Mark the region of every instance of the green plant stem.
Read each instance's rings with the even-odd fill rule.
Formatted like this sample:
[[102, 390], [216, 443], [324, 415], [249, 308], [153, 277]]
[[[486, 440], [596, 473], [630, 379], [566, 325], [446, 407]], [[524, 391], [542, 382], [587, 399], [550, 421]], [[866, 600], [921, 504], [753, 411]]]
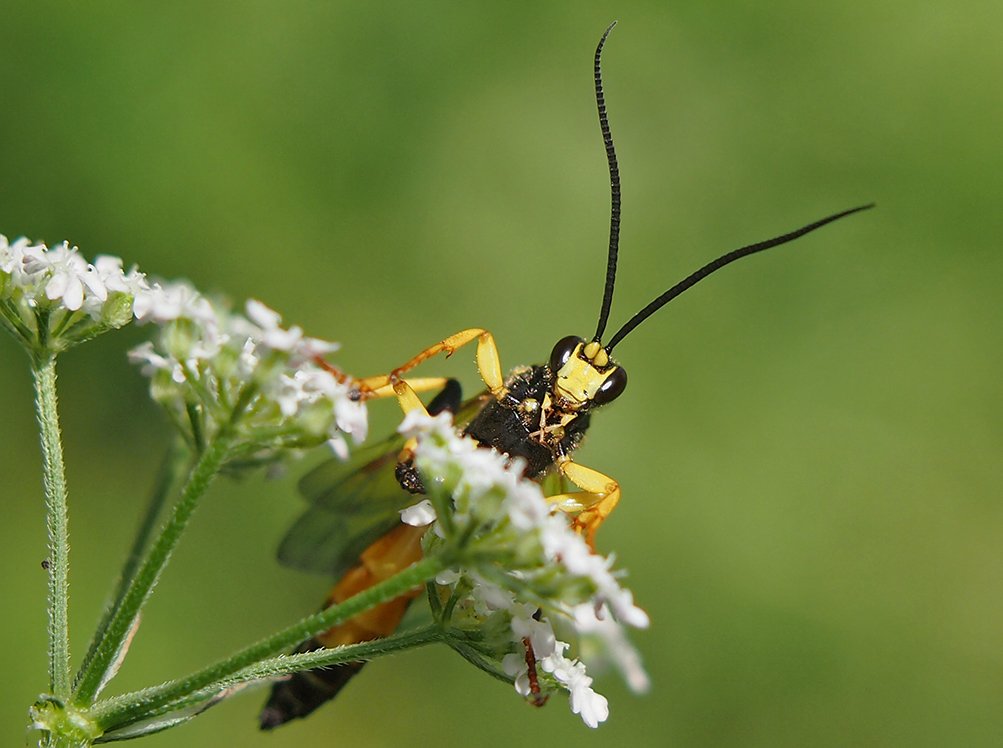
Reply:
[[16, 305], [8, 299], [0, 301], [0, 322], [4, 328], [10, 332], [13, 337], [27, 349], [31, 348], [35, 337], [33, 333], [20, 319], [20, 313]]
[[36, 412], [40, 431], [48, 542], [48, 623], [50, 692], [59, 699], [68, 699], [70, 692], [70, 664], [68, 618], [68, 592], [69, 550], [67, 494], [57, 406], [55, 357], [46, 357], [34, 361], [33, 369]]
[[365, 590], [342, 602], [333, 605], [241, 650], [227, 658], [183, 678], [116, 699], [110, 709], [99, 704], [91, 714], [103, 728], [108, 729], [126, 719], [134, 720], [139, 713], [156, 713], [161, 708], [182, 700], [216, 683], [227, 681], [235, 674], [306, 640], [377, 605], [393, 599], [413, 588], [421, 585], [452, 564], [453, 559], [440, 556], [432, 556], [419, 561], [395, 575]]
[[29, 738], [37, 735], [37, 745], [41, 748], [88, 748], [100, 735], [99, 728], [86, 712], [80, 711], [49, 695], [43, 695], [29, 710], [30, 726], [28, 743], [32, 742]]
[[89, 667], [99, 643], [103, 640], [110, 622], [116, 612], [121, 605], [125, 594], [135, 576], [156, 526], [157, 520], [188, 459], [188, 451], [179, 440], [175, 440], [168, 450], [161, 465], [145, 511], [141, 520], [131, 547], [113, 592], [92, 637], [77, 679], [78, 683], [81, 676]]
[[466, 660], [479, 669], [491, 676], [510, 685], [513, 683], [513, 678], [503, 672], [473, 647], [459, 639], [454, 638], [450, 642], [451, 648], [459, 654]]
[[225, 430], [209, 443], [191, 472], [180, 499], [128, 585], [118, 607], [113, 613], [89, 663], [80, 672], [74, 697], [76, 703], [84, 705], [92, 703], [103, 686], [114, 672], [120, 652], [129, 638], [138, 615], [158, 580], [181, 536], [206, 490], [226, 459], [232, 440], [231, 431]]
[[93, 744], [93, 740], [85, 736], [74, 734], [51, 733], [43, 739], [41, 745], [45, 748], [87, 748]]
[[423, 628], [396, 634], [385, 638], [334, 648], [280, 656], [262, 660], [227, 677], [212, 683], [183, 697], [154, 708], [149, 707], [148, 695], [155, 690], [176, 686], [180, 681], [171, 681], [155, 688], [123, 695], [97, 704], [89, 715], [107, 732], [140, 722], [205, 704], [225, 690], [251, 682], [284, 676], [309, 669], [335, 666], [350, 662], [367, 661], [382, 656], [446, 640], [449, 636], [437, 625], [431, 625]]

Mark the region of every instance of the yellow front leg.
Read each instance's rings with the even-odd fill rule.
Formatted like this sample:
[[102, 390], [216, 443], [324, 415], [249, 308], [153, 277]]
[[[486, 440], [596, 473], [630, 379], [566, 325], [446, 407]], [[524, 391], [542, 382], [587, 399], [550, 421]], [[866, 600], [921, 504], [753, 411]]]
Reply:
[[387, 396], [404, 374], [416, 367], [426, 360], [440, 353], [445, 353], [448, 358], [458, 349], [476, 340], [477, 344], [477, 364], [478, 372], [492, 394], [499, 398], [504, 391], [504, 378], [497, 346], [491, 333], [481, 328], [470, 328], [454, 334], [427, 348], [401, 366], [396, 368], [386, 375], [380, 375], [359, 380], [358, 383], [367, 398]]
[[594, 537], [598, 528], [614, 509], [620, 498], [620, 487], [616, 480], [598, 471], [573, 462], [570, 458], [566, 457], [556, 463], [561, 474], [582, 491], [558, 494], [548, 497], [548, 501], [559, 505], [560, 510], [573, 516], [572, 529], [583, 535], [590, 548], [595, 549]]
[[[384, 379], [387, 377], [371, 377], [363, 380], [356, 380], [361, 390], [365, 392], [365, 399], [378, 399], [397, 396], [394, 384], [387, 382], [375, 387], [366, 383]], [[403, 380], [413, 392], [427, 392], [435, 390], [441, 390], [449, 379], [445, 377], [428, 377], [426, 378], [410, 378]], [[404, 409], [406, 414], [409, 409]]]
[[[429, 415], [426, 407], [407, 380], [399, 380], [392, 385], [392, 392], [397, 398], [400, 406], [405, 415], [417, 411]], [[415, 437], [408, 438], [398, 456], [398, 463], [408, 462], [414, 457], [417, 441]]]
[[[477, 366], [480, 376], [494, 397], [500, 397], [505, 393], [504, 380], [497, 347], [491, 332], [478, 328], [470, 328], [448, 337], [424, 350], [401, 366], [386, 374], [356, 380], [356, 385], [365, 399], [376, 399], [393, 396], [397, 398], [399, 404], [405, 415], [414, 411], [419, 411], [427, 414], [427, 409], [416, 393], [443, 387], [447, 380], [441, 377], [429, 378], [404, 378], [404, 374], [418, 366], [424, 361], [440, 353], [450, 356], [459, 348], [477, 340]], [[413, 458], [417, 439], [411, 438], [406, 441], [398, 457], [398, 462], [405, 462]]]

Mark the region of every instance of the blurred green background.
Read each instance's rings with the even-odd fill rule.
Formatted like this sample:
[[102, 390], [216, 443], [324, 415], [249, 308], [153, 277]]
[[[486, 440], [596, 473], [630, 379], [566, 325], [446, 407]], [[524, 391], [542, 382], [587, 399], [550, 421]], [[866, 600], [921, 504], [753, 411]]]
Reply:
[[[373, 663], [329, 708], [267, 736], [255, 730], [262, 693], [236, 698], [179, 729], [146, 739], [147, 746], [635, 745], [650, 746], [998, 745], [1003, 729], [1003, 487], [1000, 290], [1003, 277], [1002, 8], [998, 2], [670, 3], [100, 3], [4, 3], [0, 85], [0, 231], [122, 256], [152, 274], [189, 277], [200, 287], [263, 300], [315, 335], [344, 343], [336, 361], [359, 375], [384, 370], [444, 335], [473, 324], [494, 330], [506, 365], [543, 361], [559, 336], [591, 333], [600, 298], [608, 217], [608, 182], [590, 87], [593, 47], [609, 20], [620, 19], [605, 55], [606, 89], [624, 184], [622, 252], [612, 329], [669, 285], [719, 253], [871, 199], [879, 208], [717, 275], [646, 323], [616, 351], [632, 378], [626, 396], [598, 418], [579, 459], [620, 479], [624, 501], [600, 535], [601, 549], [615, 552], [654, 624], [636, 637], [654, 682], [648, 696], [632, 696], [610, 675], [597, 684], [613, 705], [609, 723], [592, 733], [558, 700], [537, 711], [442, 648]], [[328, 582], [278, 567], [272, 549], [297, 512], [296, 470], [282, 481], [219, 482], [159, 587], [113, 693], [180, 675], [315, 609]], [[123, 354], [144, 332], [134, 329], [88, 345], [61, 360], [61, 394], [71, 495], [73, 648], [79, 657], [137, 522], [148, 482], [167, 441], [167, 428]], [[27, 706], [45, 686], [44, 534], [27, 360], [6, 337], [0, 344], [3, 601], [0, 743], [20, 745]], [[429, 367], [478, 385], [469, 355]], [[374, 434], [393, 428], [395, 407], [372, 408]]]

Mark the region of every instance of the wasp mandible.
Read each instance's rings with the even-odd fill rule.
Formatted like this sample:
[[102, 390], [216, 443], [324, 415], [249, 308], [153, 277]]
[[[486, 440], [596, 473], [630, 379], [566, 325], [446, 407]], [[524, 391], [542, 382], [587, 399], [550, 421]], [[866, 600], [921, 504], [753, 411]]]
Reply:
[[[626, 370], [612, 356], [614, 348], [655, 312], [701, 280], [736, 260], [789, 242], [841, 218], [874, 206], [869, 204], [838, 212], [790, 232], [725, 253], [674, 285], [634, 315], [604, 343], [616, 277], [620, 220], [620, 176], [602, 88], [601, 53], [615, 22], [604, 31], [594, 54], [594, 87], [599, 123], [608, 163], [611, 188], [610, 231], [603, 296], [596, 331], [590, 339], [571, 335], [556, 342], [546, 363], [515, 368], [505, 377], [494, 335], [482, 328], [469, 328], [439, 341], [388, 373], [354, 381], [359, 399], [396, 398], [404, 413], [453, 411], [456, 427], [483, 446], [523, 460], [525, 477], [542, 481], [549, 476], [561, 478], [559, 490], [549, 496], [593, 548], [596, 531], [620, 501], [620, 485], [614, 478], [571, 459], [590, 425], [592, 412], [621, 396], [627, 384]], [[397, 436], [359, 451], [348, 463], [326, 463], [305, 477], [300, 489], [314, 503], [286, 535], [279, 550], [280, 561], [290, 566], [329, 573], [338, 579], [325, 605], [340, 602], [401, 571], [420, 558], [423, 529], [401, 524], [398, 511], [413, 503], [424, 487], [412, 461], [414, 445]], [[259, 719], [264, 730], [308, 714], [339, 692], [364, 663], [302, 672], [275, 684]], [[297, 651], [344, 645], [389, 636], [398, 626], [416, 591], [375, 608], [302, 644]], [[464, 403], [457, 381], [440, 377], [412, 378], [409, 372], [439, 353], [448, 356], [475, 342], [477, 368], [487, 389]], [[417, 393], [440, 390], [426, 407]]]

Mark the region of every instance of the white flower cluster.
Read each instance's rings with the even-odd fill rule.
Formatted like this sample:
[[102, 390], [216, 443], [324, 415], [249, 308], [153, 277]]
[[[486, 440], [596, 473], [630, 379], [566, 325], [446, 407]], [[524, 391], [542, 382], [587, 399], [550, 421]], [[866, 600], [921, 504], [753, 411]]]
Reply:
[[198, 448], [225, 424], [237, 423], [239, 456], [257, 462], [274, 459], [280, 450], [311, 446], [326, 439], [340, 456], [347, 455], [346, 433], [361, 441], [365, 435], [367, 423], [364, 405], [349, 398], [349, 386], [319, 361], [338, 346], [305, 336], [299, 327], [282, 328], [280, 316], [257, 301], [248, 302], [244, 316], [216, 306], [186, 283], [153, 283], [135, 268], [125, 271], [120, 257], [100, 256], [90, 263], [65, 242], [51, 249], [22, 238], [11, 243], [0, 234], [0, 323], [35, 356], [49, 356], [134, 320], [159, 326], [157, 339], [132, 351], [130, 356], [152, 380], [151, 392]]
[[226, 427], [237, 429], [239, 456], [256, 463], [274, 460], [282, 451], [313, 446], [325, 439], [339, 456], [347, 456], [346, 434], [358, 442], [366, 438], [367, 416], [364, 405], [350, 397], [351, 386], [324, 364], [319, 357], [337, 349], [338, 345], [305, 336], [299, 327], [282, 328], [280, 315], [256, 300], [247, 301], [244, 316], [214, 304], [186, 283], [154, 284], [153, 292], [136, 305], [136, 317], [142, 322], [152, 322], [160, 326], [156, 340], [137, 347], [128, 355], [151, 380], [151, 391], [183, 431], [197, 442]]
[[65, 242], [51, 249], [21, 237], [12, 243], [0, 234], [0, 322], [28, 348], [40, 352], [58, 352], [110, 329], [121, 327], [133, 319], [133, 309], [151, 290], [143, 274], [134, 268], [124, 272], [120, 258], [100, 255], [91, 264]]
[[[448, 413], [434, 417], [411, 413], [400, 428], [405, 435], [418, 438], [416, 461], [437, 504], [425, 500], [402, 513], [403, 521], [417, 526], [435, 522], [431, 545], [465, 537], [472, 561], [466, 568], [441, 574], [436, 581], [464, 594], [453, 620], [457, 626], [475, 626], [503, 616], [509, 633], [498, 659], [522, 696], [534, 696], [529, 663], [533, 659], [540, 669], [536, 684], [562, 688], [570, 693], [572, 710], [593, 728], [608, 717], [607, 699], [596, 693], [580, 657], [588, 651], [591, 660], [605, 660], [619, 668], [632, 688], [642, 692], [649, 685], [639, 657], [626, 638], [621, 624], [642, 628], [648, 626], [648, 615], [634, 604], [631, 592], [621, 586], [611, 571], [612, 560], [593, 553], [583, 539], [571, 529], [566, 515], [544, 498], [538, 484], [521, 477], [522, 464], [456, 433]], [[576, 641], [579, 659], [567, 657], [571, 645], [557, 638], [555, 628]], [[449, 512], [450, 517], [437, 517], [435, 505]], [[527, 657], [526, 641], [532, 648], [532, 658]]]

